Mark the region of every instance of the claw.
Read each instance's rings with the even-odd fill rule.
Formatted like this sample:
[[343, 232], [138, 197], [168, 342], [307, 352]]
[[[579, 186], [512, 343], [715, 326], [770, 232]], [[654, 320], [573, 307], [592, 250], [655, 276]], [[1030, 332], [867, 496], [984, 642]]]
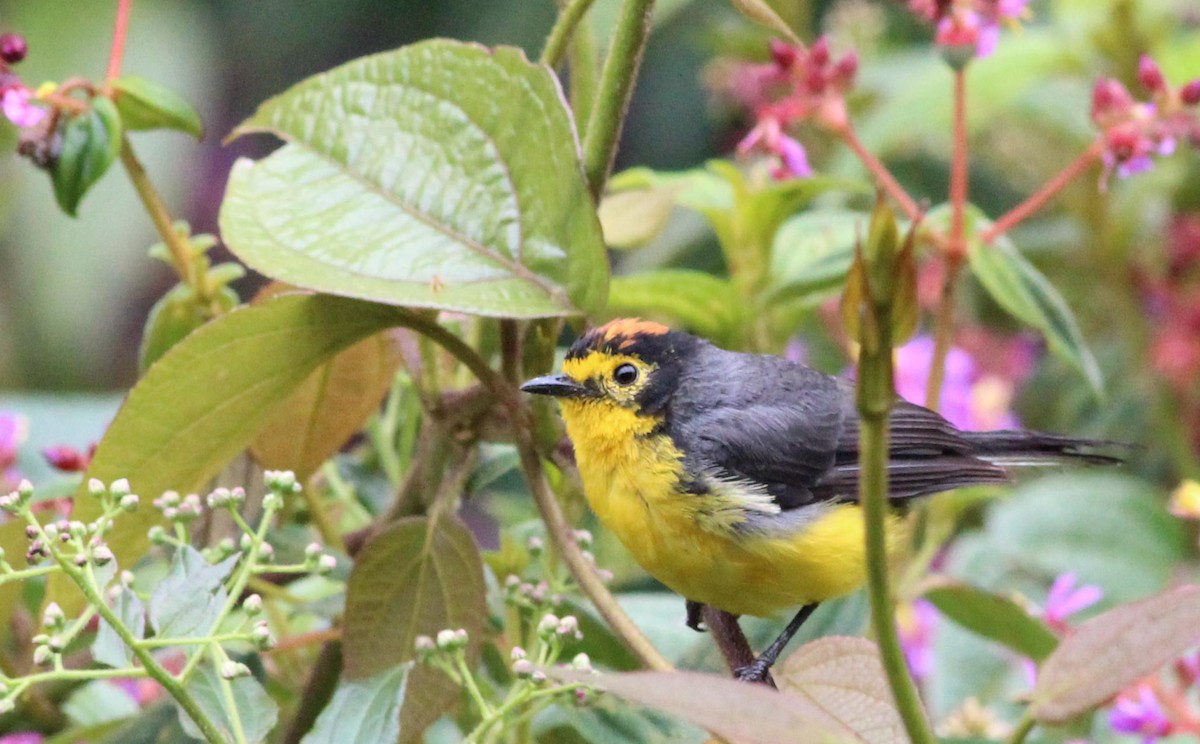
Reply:
[[707, 629], [703, 621], [702, 615], [704, 604], [690, 600], [686, 600], [686, 614], [687, 612], [686, 626], [697, 632], [705, 632]]

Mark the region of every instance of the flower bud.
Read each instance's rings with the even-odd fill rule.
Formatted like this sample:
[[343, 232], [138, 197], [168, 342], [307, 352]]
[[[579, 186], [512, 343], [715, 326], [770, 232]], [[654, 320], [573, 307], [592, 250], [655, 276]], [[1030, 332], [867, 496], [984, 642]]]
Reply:
[[49, 647], [45, 645], [39, 645], [34, 650], [32, 659], [34, 664], [38, 666], [46, 666], [51, 662], [53, 655]]
[[586, 672], [592, 672], [593, 670], [588, 654], [581, 652], [572, 659], [571, 666], [576, 670]]
[[531, 682], [536, 685], [541, 685], [547, 682], [547, 676], [542, 670], [535, 670], [528, 676]]
[[457, 643], [454, 630], [449, 629], [445, 629], [438, 632], [436, 638], [436, 643], [438, 648], [444, 650], [453, 650]]
[[46, 606], [43, 615], [43, 627], [50, 629], [58, 629], [62, 627], [65, 622], [65, 614], [60, 606], [56, 602], [52, 602]]
[[253, 544], [253, 538], [248, 534], [243, 534], [240, 539], [239, 544], [242, 551], [250, 549]]
[[830, 56], [829, 42], [827, 36], [820, 36], [809, 48], [809, 64], [814, 67], [821, 67], [828, 63]]
[[528, 539], [526, 546], [529, 553], [534, 557], [540, 556], [544, 550], [544, 542], [539, 536], [533, 536]]
[[263, 601], [261, 596], [257, 594], [251, 594], [243, 601], [242, 606], [243, 610], [250, 616], [255, 616], [262, 612], [263, 605]]
[[22, 479], [18, 485], [17, 492], [19, 501], [26, 503], [32, 498], [34, 492], [34, 488], [31, 482], [26, 479]]
[[316, 571], [319, 575], [328, 575], [337, 567], [337, 561], [335, 557], [331, 555], [323, 555], [318, 559]]
[[510, 661], [516, 661], [527, 658], [527, 653], [522, 647], [514, 646], [510, 653]]
[[547, 613], [541, 620], [538, 625], [537, 630], [539, 637], [546, 638], [552, 637], [556, 632], [560, 621], [558, 617], [551, 613]]
[[576, 705], [581, 707], [589, 704], [592, 700], [593, 694], [589, 689], [582, 687], [574, 688], [573, 694], [573, 698]]
[[221, 665], [220, 672], [220, 676], [226, 680], [232, 680], [241, 677], [247, 677], [251, 676], [251, 670], [244, 664], [231, 660], [227, 660]]
[[126, 512], [133, 512], [139, 507], [139, 497], [134, 494], [128, 494], [120, 498], [119, 503], [121, 509]]
[[8, 513], [15, 513], [18, 507], [17, 496], [16, 492], [12, 492], [5, 495], [0, 495], [0, 509]]
[[105, 545], [100, 545], [91, 551], [93, 560], [97, 566], [105, 566], [115, 558], [112, 550]]
[[415, 639], [414, 644], [414, 648], [418, 659], [424, 661], [434, 654], [437, 648], [435, 641], [430, 637], [426, 635], [418, 635]]
[[152, 544], [159, 545], [164, 544], [167, 539], [166, 530], [160, 525], [154, 525], [148, 532], [148, 538]]
[[1197, 105], [1200, 101], [1200, 79], [1196, 79], [1191, 81], [1180, 88], [1180, 99], [1185, 105], [1192, 106]]
[[33, 525], [27, 525], [24, 530], [25, 535], [28, 539], [32, 540], [38, 537], [38, 528]]
[[241, 487], [236, 487], [231, 490], [229, 501], [231, 505], [239, 505], [244, 503], [246, 497], [245, 490]]
[[569, 615], [560, 620], [556, 628], [556, 633], [561, 636], [574, 636], [576, 639], [581, 638], [577, 617]]
[[130, 485], [128, 480], [124, 478], [112, 482], [109, 488], [111, 495], [118, 499], [131, 493]]
[[257, 648], [262, 651], [269, 650], [275, 646], [276, 642], [270, 633], [269, 626], [264, 622], [255, 625], [251, 632], [251, 637]]
[[518, 678], [527, 679], [536, 671], [535, 665], [527, 659], [517, 659], [512, 665], [512, 671]]
[[93, 497], [98, 498], [104, 495], [106, 491], [104, 484], [98, 478], [92, 478], [88, 480], [87, 489], [88, 494]]
[[785, 70], [791, 67], [796, 61], [798, 57], [796, 48], [778, 39], [771, 39], [769, 43], [770, 52], [773, 62], [780, 68]]
[[7, 33], [0, 36], [0, 59], [9, 64], [16, 64], [24, 59], [28, 50], [26, 40], [21, 35], [13, 33]]
[[323, 550], [323, 546], [319, 543], [313, 542], [307, 545], [304, 551], [306, 558], [315, 558], [321, 554]]
[[587, 530], [581, 529], [574, 532], [574, 538], [577, 545], [582, 549], [590, 549], [592, 546], [594, 541], [592, 533]]
[[52, 653], [59, 654], [65, 649], [66, 643], [65, 639], [60, 635], [54, 634], [46, 641], [46, 647], [49, 648]]
[[1160, 68], [1156, 62], [1148, 55], [1143, 54], [1139, 60], [1137, 74], [1138, 82], [1148, 90], [1156, 93], [1165, 90], [1166, 86], [1166, 81]]

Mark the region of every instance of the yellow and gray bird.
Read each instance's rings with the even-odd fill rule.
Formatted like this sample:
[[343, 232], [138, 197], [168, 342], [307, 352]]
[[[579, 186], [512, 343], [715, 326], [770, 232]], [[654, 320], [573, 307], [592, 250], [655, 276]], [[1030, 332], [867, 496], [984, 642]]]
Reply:
[[[613, 531], [645, 570], [688, 601], [689, 626], [698, 627], [700, 604], [738, 615], [763, 616], [804, 605], [778, 640], [737, 676], [760, 681], [785, 645], [819, 602], [851, 592], [864, 583], [866, 571], [862, 509], [858, 506], [859, 426], [853, 383], [774, 356], [732, 352], [661, 324], [621, 318], [589, 331], [575, 342], [566, 355], [562, 373], [533, 379], [521, 386], [525, 392], [556, 397], [559, 402], [589, 504], [604, 525]], [[1100, 442], [1025, 431], [963, 432], [932, 410], [897, 399], [891, 418], [888, 470], [889, 498], [893, 504], [959, 487], [1010, 482], [1010, 468], [1076, 461], [1103, 465], [1117, 459], [1094, 451]]]

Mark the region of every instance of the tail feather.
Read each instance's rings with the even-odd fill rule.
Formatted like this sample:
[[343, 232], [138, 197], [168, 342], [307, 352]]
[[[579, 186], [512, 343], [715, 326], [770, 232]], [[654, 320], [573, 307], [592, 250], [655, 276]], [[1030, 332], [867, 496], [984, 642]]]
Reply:
[[1073, 463], [1091, 465], [1115, 465], [1124, 462], [1124, 458], [1113, 452], [1119, 449], [1129, 450], [1129, 445], [1111, 441], [1070, 437], [1031, 431], [1004, 430], [983, 432], [960, 432], [959, 436], [971, 445], [971, 453], [980, 459], [1004, 467], [1036, 467]]

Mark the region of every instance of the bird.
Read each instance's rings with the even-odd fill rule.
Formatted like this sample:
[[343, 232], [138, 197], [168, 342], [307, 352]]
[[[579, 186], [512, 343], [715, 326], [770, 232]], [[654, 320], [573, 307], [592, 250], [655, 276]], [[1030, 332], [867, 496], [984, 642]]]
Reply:
[[[771, 616], [787, 608], [801, 607], [780, 636], [749, 665], [734, 671], [739, 680], [763, 682], [784, 647], [819, 603], [855, 591], [866, 579], [863, 513], [859, 505], [859, 425], [854, 382], [776, 356], [728, 351], [700, 338], [652, 321], [621, 317], [580, 335], [567, 352], [560, 373], [533, 378], [521, 385], [523, 392], [557, 398], [589, 507], [648, 573], [687, 600], [688, 625], [699, 631], [703, 604], [736, 615]], [[1011, 468], [1072, 462], [1107, 465], [1120, 459], [1097, 451], [1109, 443], [1029, 431], [962, 431], [934, 411], [896, 397], [889, 421], [888, 500], [895, 507], [928, 495], [967, 486], [1011, 483]], [[895, 509], [887, 525], [892, 539], [903, 530]]]

